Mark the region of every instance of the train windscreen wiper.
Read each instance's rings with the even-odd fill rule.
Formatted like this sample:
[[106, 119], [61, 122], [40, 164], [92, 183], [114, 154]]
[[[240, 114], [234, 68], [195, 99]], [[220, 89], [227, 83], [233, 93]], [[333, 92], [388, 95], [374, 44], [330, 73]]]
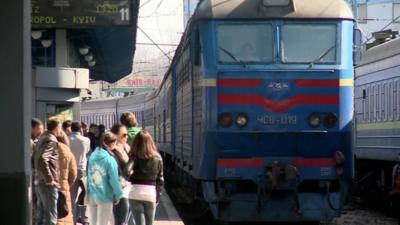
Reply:
[[336, 48], [336, 44], [335, 44], [326, 50], [315, 59], [309, 63], [308, 69], [312, 68], [314, 65], [314, 64], [319, 62], [326, 56], [334, 49]]
[[242, 67], [246, 67], [246, 64], [242, 61], [236, 58], [235, 55], [232, 54], [232, 53], [225, 49], [221, 47], [218, 48], [221, 50], [229, 56], [238, 63], [240, 63], [240, 64], [244, 66]]

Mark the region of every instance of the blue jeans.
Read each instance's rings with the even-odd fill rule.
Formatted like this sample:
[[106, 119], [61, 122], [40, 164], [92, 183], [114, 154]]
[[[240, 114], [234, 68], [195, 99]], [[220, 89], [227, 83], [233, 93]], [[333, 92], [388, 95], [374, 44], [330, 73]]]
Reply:
[[129, 203], [127, 198], [121, 198], [118, 204], [113, 206], [113, 210], [115, 225], [125, 225], [129, 223], [127, 223], [129, 208]]
[[[129, 201], [130, 207], [130, 211], [135, 221], [135, 225], [153, 225], [154, 220], [155, 216], [156, 207], [156, 203], [144, 201], [134, 200], [130, 199]], [[145, 220], [143, 222], [142, 218], [143, 219]]]
[[[85, 189], [84, 191], [84, 186], [81, 180], [76, 180], [72, 186], [71, 187], [70, 191], [71, 195], [71, 199], [73, 215], [74, 223], [81, 222], [87, 222], [90, 220], [89, 219], [86, 215], [86, 205], [81, 205], [85, 202], [79, 200], [83, 200], [83, 199], [79, 199], [82, 195], [83, 198], [86, 193]], [[82, 192], [79, 197], [77, 195], [80, 188]], [[78, 203], [76, 200], [78, 198]]]
[[56, 187], [52, 187], [45, 185], [47, 184], [40, 183], [36, 186], [37, 204], [37, 218], [36, 225], [56, 225], [57, 223], [57, 206], [58, 194], [58, 190]]

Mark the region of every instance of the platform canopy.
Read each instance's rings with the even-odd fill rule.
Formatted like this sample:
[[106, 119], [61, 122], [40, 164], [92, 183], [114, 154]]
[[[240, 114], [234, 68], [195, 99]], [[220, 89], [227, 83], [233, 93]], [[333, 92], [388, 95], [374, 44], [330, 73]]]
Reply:
[[67, 30], [70, 37], [74, 42], [77, 48], [78, 48], [84, 45], [89, 46], [96, 60], [96, 65], [92, 67], [89, 67], [90, 71], [90, 78], [96, 80], [101, 80], [113, 83], [130, 74], [132, 70], [136, 39], [136, 26], [134, 27], [99, 28], [93, 29], [77, 29]]
[[[31, 18], [32, 28], [36, 30], [57, 29], [66, 29], [68, 38], [74, 44], [75, 50], [85, 46], [90, 47], [90, 53], [94, 55], [95, 61], [95, 65], [90, 66], [90, 78], [94, 80], [103, 80], [111, 83], [115, 82], [131, 73], [133, 64], [133, 59], [135, 50], [137, 25], [139, 6], [139, 0], [87, 0], [83, 1], [75, 0], [55, 0], [51, 1], [45, 0], [31, 0]], [[81, 65], [88, 68], [88, 63], [83, 61], [83, 57], [80, 57], [82, 61]]]

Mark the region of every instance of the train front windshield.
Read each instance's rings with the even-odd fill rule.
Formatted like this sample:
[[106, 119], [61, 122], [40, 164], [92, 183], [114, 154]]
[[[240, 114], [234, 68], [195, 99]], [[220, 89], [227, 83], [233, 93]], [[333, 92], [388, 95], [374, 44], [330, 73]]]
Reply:
[[218, 56], [218, 62], [221, 64], [269, 64], [273, 63], [292, 64], [337, 64], [337, 36], [337, 24], [324, 24], [318, 23], [314, 24], [292, 23], [287, 23], [278, 26], [271, 23], [253, 23], [222, 23], [217, 26]]
[[272, 26], [271, 24], [223, 24], [218, 26], [219, 59], [219, 62], [228, 64], [241, 62], [250, 63], [270, 63], [273, 61], [274, 41]]
[[281, 61], [284, 63], [307, 63], [318, 59], [319, 63], [335, 63], [336, 59], [336, 25], [323, 25], [287, 24], [282, 26], [281, 33]]

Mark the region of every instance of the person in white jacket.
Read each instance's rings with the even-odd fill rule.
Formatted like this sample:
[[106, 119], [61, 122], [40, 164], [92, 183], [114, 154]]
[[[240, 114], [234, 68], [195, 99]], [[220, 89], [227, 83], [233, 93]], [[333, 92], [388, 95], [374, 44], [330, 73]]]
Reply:
[[86, 214], [86, 206], [81, 202], [77, 202], [77, 194], [81, 188], [81, 193], [85, 193], [83, 184], [82, 179], [86, 174], [87, 160], [87, 155], [90, 150], [90, 142], [89, 138], [82, 136], [82, 127], [80, 122], [73, 122], [71, 126], [72, 133], [69, 137], [71, 150], [76, 160], [78, 170], [78, 174], [77, 178], [75, 182], [71, 188], [71, 196], [73, 211], [74, 219], [74, 223], [79, 222], [83, 224], [88, 223], [88, 219], [85, 214]]

